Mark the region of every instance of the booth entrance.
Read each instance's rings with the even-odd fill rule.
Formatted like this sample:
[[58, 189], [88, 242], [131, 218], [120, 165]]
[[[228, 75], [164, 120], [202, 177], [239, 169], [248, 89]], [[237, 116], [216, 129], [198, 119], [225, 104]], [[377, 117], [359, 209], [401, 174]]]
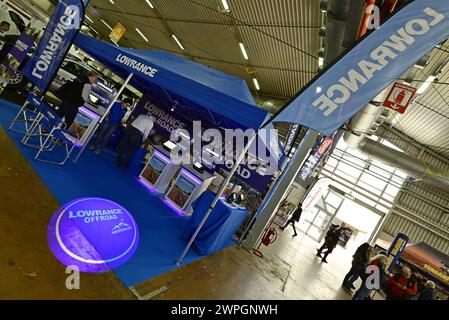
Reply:
[[327, 192], [322, 193], [314, 205], [304, 210], [303, 217], [300, 222], [299, 226], [300, 230], [313, 239], [318, 242], [322, 241], [331, 224], [335, 224], [346, 228], [340, 238], [340, 245], [349, 251], [355, 251], [358, 246], [365, 242], [371, 242], [375, 233], [383, 219], [384, 213], [364, 203], [332, 185], [329, 185]]

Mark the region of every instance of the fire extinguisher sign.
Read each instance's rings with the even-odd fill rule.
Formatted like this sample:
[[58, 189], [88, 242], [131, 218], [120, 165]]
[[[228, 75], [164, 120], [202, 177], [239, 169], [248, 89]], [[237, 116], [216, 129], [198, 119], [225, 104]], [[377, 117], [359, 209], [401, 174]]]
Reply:
[[395, 83], [383, 105], [388, 108], [392, 109], [402, 114], [404, 113], [412, 101], [416, 93], [417, 89], [413, 87], [399, 83]]

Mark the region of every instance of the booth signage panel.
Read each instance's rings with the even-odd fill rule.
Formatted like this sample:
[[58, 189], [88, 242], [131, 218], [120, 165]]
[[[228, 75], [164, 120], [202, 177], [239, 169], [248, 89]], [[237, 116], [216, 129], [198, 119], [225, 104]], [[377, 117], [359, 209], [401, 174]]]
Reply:
[[117, 43], [123, 37], [127, 30], [126, 29], [120, 22], [118, 22], [114, 29], [111, 32], [109, 36], [113, 42]]
[[10, 78], [14, 76], [17, 71], [19, 67], [34, 44], [34, 40], [31, 36], [27, 35], [21, 35], [17, 40], [15, 44], [6, 55], [4, 59], [0, 65], [0, 94], [8, 84]]
[[419, 59], [449, 36], [449, 8], [447, 0], [416, 0], [411, 2], [385, 22], [376, 30], [360, 41], [357, 45], [321, 74], [294, 98], [288, 105], [273, 121], [297, 123], [329, 136], [339, 128], [364, 107], [380, 92], [410, 68]]
[[41, 92], [45, 92], [52, 81], [61, 64], [80, 29], [83, 21], [84, 13], [84, 4], [79, 0], [60, 0], [57, 5], [51, 17], [44, 34], [34, 54], [25, 66], [22, 73], [29, 79], [31, 83], [35, 84]]
[[[133, 112], [133, 116], [136, 117], [141, 114], [145, 114], [149, 113], [154, 119], [154, 128], [168, 139], [169, 139], [172, 132], [177, 129], [183, 129], [189, 132], [191, 138], [193, 138], [193, 121], [182, 116], [180, 111], [176, 110], [172, 111], [167, 107], [160, 105], [156, 105], [150, 97], [144, 95], [141, 99]], [[250, 166], [242, 164], [238, 168], [236, 172], [237, 177], [255, 189], [261, 192], [265, 191], [272, 178], [272, 175], [262, 175], [255, 170], [254, 166]], [[219, 164], [202, 161], [202, 164], [207, 172], [212, 174], [218, 170], [222, 169], [229, 172], [235, 163], [229, 163]], [[217, 128], [210, 123], [210, 122], [198, 117], [197, 121], [201, 121], [202, 130], [206, 130], [212, 128]]]
[[74, 200], [66, 204], [57, 211], [51, 219], [47, 231], [47, 238], [50, 249], [56, 258], [66, 266], [76, 266], [81, 272], [105, 272], [120, 266], [131, 258], [137, 248], [139, 240], [139, 233], [137, 224], [132, 215], [124, 208], [118, 204], [106, 199], [98, 198], [83, 198]]
[[412, 101], [415, 96], [417, 89], [413, 87], [399, 83], [395, 83], [383, 105], [388, 108], [396, 111], [399, 113], [403, 114]]

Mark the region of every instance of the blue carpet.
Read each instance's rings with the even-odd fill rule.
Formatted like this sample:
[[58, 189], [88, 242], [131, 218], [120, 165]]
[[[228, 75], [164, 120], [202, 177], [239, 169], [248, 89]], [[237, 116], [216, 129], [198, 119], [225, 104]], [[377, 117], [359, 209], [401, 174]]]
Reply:
[[[102, 156], [97, 156], [86, 150], [77, 163], [68, 161], [64, 167], [44, 163], [33, 160], [37, 149], [28, 148], [20, 144], [21, 135], [13, 132], [7, 132], [11, 138], [29, 162], [35, 171], [60, 203], [63, 204], [75, 199], [85, 197], [101, 197], [117, 202], [133, 214], [139, 226], [140, 238], [139, 246], [133, 258], [123, 265], [114, 270], [117, 275], [126, 286], [132, 286], [149, 279], [177, 268], [175, 262], [184, 249], [186, 242], [180, 238], [189, 220], [185, 217], [180, 217], [169, 208], [155, 195], [139, 184], [136, 178], [139, 167], [130, 168], [127, 172], [119, 169], [115, 166], [113, 151], [104, 152]], [[16, 105], [0, 99], [0, 124], [5, 130], [20, 108]], [[190, 263], [201, 258], [192, 248], [187, 255], [183, 264]]]

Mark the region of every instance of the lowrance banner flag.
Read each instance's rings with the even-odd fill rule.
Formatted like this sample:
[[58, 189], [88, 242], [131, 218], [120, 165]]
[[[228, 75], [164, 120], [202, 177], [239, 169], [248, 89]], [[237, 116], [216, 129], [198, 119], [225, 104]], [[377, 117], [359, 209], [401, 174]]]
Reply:
[[306, 88], [299, 93], [272, 121], [277, 122], [285, 122], [298, 123], [326, 135], [330, 136], [349, 119], [360, 110], [373, 98], [412, 66], [416, 61], [449, 36], [449, 0], [415, 0], [406, 6], [359, 43]]
[[23, 73], [42, 93], [46, 91], [59, 67], [68, 51], [75, 37], [78, 33], [82, 24], [84, 15], [84, 3], [80, 0], [60, 0], [46, 28], [46, 30], [39, 44], [35, 53], [23, 69]]

